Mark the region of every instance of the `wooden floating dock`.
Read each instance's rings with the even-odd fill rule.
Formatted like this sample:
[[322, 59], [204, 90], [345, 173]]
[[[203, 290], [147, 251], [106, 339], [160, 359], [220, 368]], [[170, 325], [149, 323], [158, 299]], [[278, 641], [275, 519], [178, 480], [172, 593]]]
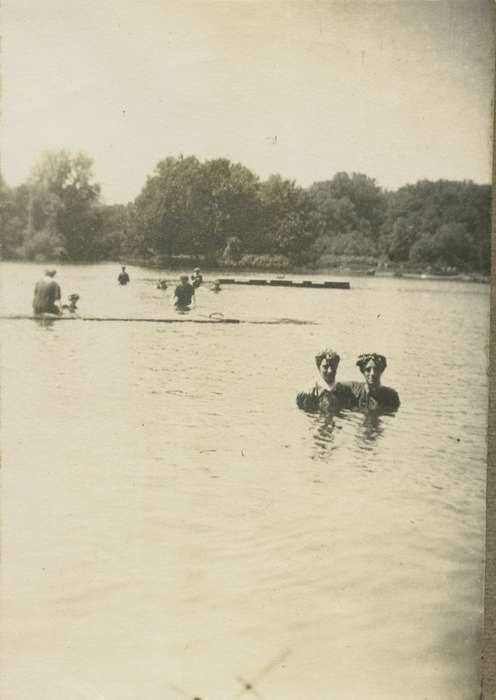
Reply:
[[350, 283], [346, 281], [342, 282], [338, 281], [315, 282], [309, 280], [297, 281], [281, 279], [274, 279], [244, 278], [217, 278], [220, 284], [250, 285], [255, 286], [287, 287], [294, 288], [317, 289], [350, 289]]

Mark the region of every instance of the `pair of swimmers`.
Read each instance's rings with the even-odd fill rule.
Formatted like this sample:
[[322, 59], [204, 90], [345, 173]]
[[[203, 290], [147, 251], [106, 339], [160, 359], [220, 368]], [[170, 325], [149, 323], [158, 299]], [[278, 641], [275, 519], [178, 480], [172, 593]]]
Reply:
[[44, 313], [59, 315], [65, 311], [72, 313], [77, 312], [77, 303], [79, 299], [79, 295], [74, 293], [68, 296], [68, 304], [62, 304], [61, 288], [54, 278], [57, 270], [49, 269], [45, 271], [44, 277], [39, 280], [35, 286], [33, 302], [33, 311], [35, 315], [46, 314]]
[[340, 357], [334, 350], [327, 348], [316, 355], [315, 360], [320, 376], [319, 380], [309, 392], [302, 392], [297, 395], [296, 401], [299, 408], [309, 411], [321, 411], [333, 413], [345, 409], [395, 411], [400, 404], [398, 393], [393, 389], [381, 384], [381, 377], [387, 365], [386, 357], [376, 353], [367, 353], [359, 355], [356, 363], [364, 378], [364, 382], [336, 382], [336, 378]]

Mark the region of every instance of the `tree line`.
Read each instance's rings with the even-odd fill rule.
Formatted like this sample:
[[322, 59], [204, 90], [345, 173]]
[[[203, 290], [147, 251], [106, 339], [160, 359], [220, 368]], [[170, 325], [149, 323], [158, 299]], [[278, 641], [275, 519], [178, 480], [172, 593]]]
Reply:
[[306, 189], [276, 173], [263, 182], [244, 165], [220, 158], [202, 162], [194, 156], [169, 157], [159, 161], [135, 200], [126, 204], [107, 205], [102, 201], [100, 186], [95, 180], [92, 160], [84, 154], [60, 151], [43, 154], [25, 183], [11, 188], [0, 177], [0, 241], [3, 260], [64, 261], [147, 260], [166, 265], [187, 257], [212, 266], [328, 269], [342, 265], [374, 267], [378, 265], [444, 271], [476, 271], [486, 273], [490, 270], [491, 208], [491, 187], [469, 181], [425, 180], [390, 191], [382, 189], [366, 174], [341, 172]]

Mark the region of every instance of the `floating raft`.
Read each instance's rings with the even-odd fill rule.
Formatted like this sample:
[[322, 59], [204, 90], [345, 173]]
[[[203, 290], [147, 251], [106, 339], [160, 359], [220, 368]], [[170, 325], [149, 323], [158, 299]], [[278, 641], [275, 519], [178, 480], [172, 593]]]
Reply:
[[281, 279], [272, 279], [268, 280], [264, 279], [254, 278], [249, 279], [245, 278], [218, 278], [219, 284], [229, 284], [244, 285], [263, 286], [284, 287], [312, 289], [350, 289], [350, 282], [337, 282], [333, 281], [319, 282], [314, 282], [309, 280], [297, 281]]

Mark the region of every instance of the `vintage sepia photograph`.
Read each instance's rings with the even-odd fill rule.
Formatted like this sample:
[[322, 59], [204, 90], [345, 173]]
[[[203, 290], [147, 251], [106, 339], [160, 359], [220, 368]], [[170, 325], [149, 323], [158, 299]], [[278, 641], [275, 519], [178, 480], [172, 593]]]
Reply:
[[1, 569], [0, 697], [9, 700], [484, 700], [483, 656], [491, 242], [494, 3], [489, 0], [50, 0], [4, 0], [1, 7], [0, 344]]

